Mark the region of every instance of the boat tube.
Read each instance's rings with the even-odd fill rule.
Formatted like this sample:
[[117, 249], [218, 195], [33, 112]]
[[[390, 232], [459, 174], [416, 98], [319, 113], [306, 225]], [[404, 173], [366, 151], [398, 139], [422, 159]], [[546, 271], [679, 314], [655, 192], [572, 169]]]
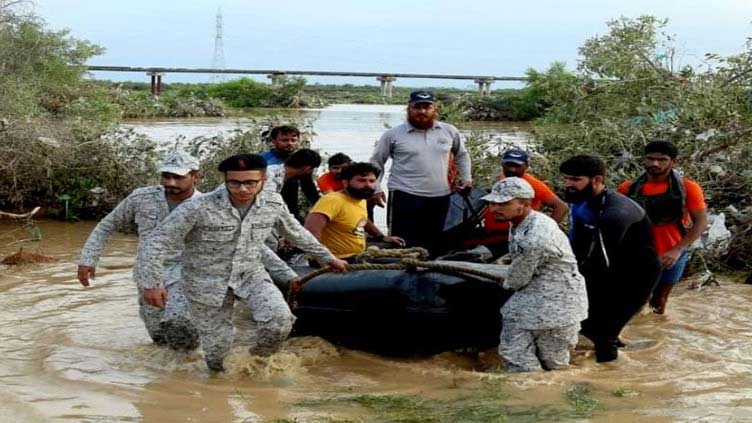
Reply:
[[[329, 273], [317, 276], [308, 282], [297, 296], [294, 312], [297, 317], [294, 333], [301, 336], [306, 335], [320, 336], [332, 342], [355, 348], [382, 354], [400, 356], [437, 353], [450, 350], [493, 347], [497, 345], [501, 327], [500, 309], [510, 294], [496, 283], [469, 276], [449, 274], [431, 270], [404, 271], [400, 270], [364, 270], [348, 273]], [[304, 275], [306, 270], [298, 269]]]

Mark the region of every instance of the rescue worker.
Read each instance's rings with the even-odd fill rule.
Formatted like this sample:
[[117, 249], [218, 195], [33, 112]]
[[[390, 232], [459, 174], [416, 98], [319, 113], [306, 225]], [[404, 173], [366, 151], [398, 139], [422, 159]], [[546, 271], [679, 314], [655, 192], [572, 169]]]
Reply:
[[[511, 148], [503, 153], [501, 160], [502, 172], [497, 179], [501, 180], [506, 177], [521, 177], [533, 187], [535, 194], [531, 204], [532, 208], [537, 211], [546, 206], [551, 210], [550, 215], [558, 224], [566, 217], [568, 210], [567, 204], [558, 197], [548, 185], [528, 172], [530, 156], [526, 151], [516, 148]], [[487, 209], [484, 215], [484, 227], [479, 240], [473, 240], [474, 245], [480, 243], [490, 249], [495, 257], [502, 256], [508, 252], [508, 236], [510, 227], [509, 222], [496, 220], [492, 212]]]
[[588, 317], [582, 324], [581, 333], [594, 342], [596, 361], [605, 362], [616, 360], [618, 356], [618, 348], [623, 345], [618, 337], [622, 329], [647, 301], [659, 277], [660, 267], [651, 235], [650, 221], [645, 212], [638, 204], [618, 192], [605, 188], [605, 164], [597, 157], [585, 155], [570, 157], [559, 166], [566, 187], [565, 200], [570, 203], [570, 240], [581, 274], [585, 277], [589, 304]]
[[[464, 138], [454, 126], [438, 120], [438, 112], [433, 93], [425, 91], [415, 91], [410, 94], [407, 110], [407, 121], [385, 132], [377, 143], [370, 161], [380, 170], [383, 177], [386, 161], [392, 160], [388, 181], [389, 197], [387, 216], [391, 235], [403, 238], [409, 246], [418, 246], [433, 250], [437, 250], [439, 237], [443, 230], [453, 187], [448, 180], [450, 155], [454, 154], [461, 181], [458, 188], [472, 188], [471, 159], [465, 145]], [[375, 204], [383, 204], [385, 197], [384, 192], [378, 192], [374, 197]]]
[[577, 262], [567, 238], [553, 219], [531, 208], [536, 193], [527, 181], [517, 177], [507, 177], [494, 185], [490, 194], [483, 197], [496, 220], [511, 223], [509, 255], [512, 261], [502, 287], [515, 291], [501, 309], [503, 323], [498, 350], [506, 370], [513, 372], [560, 369], [569, 366], [570, 352], [577, 344], [580, 322], [587, 317], [588, 302], [584, 279], [577, 269]]
[[346, 263], [336, 258], [311, 235], [288, 211], [280, 195], [263, 190], [267, 162], [261, 156], [253, 154], [240, 154], [225, 159], [219, 166], [219, 171], [224, 173], [225, 186], [201, 197], [179, 209], [159, 227], [145, 245], [143, 268], [138, 274], [147, 303], [163, 307], [165, 293], [164, 289], [163, 262], [166, 257], [182, 253], [184, 284], [209, 369], [213, 371], [224, 371], [223, 362], [232, 345], [233, 333], [232, 315], [234, 303], [239, 300], [248, 308], [257, 327], [256, 337], [248, 352], [255, 355], [267, 356], [277, 351], [290, 332], [295, 319], [279, 289], [275, 286], [265, 268], [279, 279], [294, 280], [298, 276], [281, 261], [274, 263], [264, 262], [264, 256], [269, 250], [263, 243], [274, 229], [299, 247], [336, 271], [346, 271]]
[[[97, 262], [111, 235], [116, 231], [130, 231], [134, 226], [138, 234], [138, 250], [142, 249], [147, 238], [161, 222], [180, 204], [201, 194], [195, 188], [195, 184], [199, 177], [199, 162], [185, 153], [176, 152], [166, 156], [160, 166], [161, 180], [159, 185], [140, 188], [135, 190], [104, 218], [99, 222], [90, 235], [82, 250], [78, 268], [78, 278], [83, 287], [88, 287], [95, 276]], [[138, 285], [139, 313], [151, 338], [156, 344], [168, 346], [177, 350], [192, 350], [198, 346], [198, 334], [190, 320], [190, 315], [181, 280], [179, 255], [168, 256], [164, 268], [164, 280], [168, 299], [166, 308], [155, 307], [144, 302], [142, 293], [143, 287]], [[143, 264], [137, 259], [134, 266], [134, 276]]]
[[662, 268], [660, 279], [653, 292], [649, 303], [653, 311], [658, 314], [664, 314], [669, 295], [674, 285], [680, 281], [689, 258], [688, 248], [700, 237], [707, 228], [708, 222], [707, 210], [702, 189], [698, 183], [682, 176], [674, 169], [679, 151], [674, 144], [668, 141], [659, 140], [650, 142], [644, 147], [643, 164], [645, 172], [636, 179], [623, 182], [619, 187], [619, 191], [634, 200], [644, 208], [652, 224], [653, 237]]

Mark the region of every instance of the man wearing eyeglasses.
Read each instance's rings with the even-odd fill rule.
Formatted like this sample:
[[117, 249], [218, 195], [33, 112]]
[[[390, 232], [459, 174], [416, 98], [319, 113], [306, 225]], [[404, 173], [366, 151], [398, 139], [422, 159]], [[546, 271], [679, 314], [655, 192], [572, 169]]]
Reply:
[[346, 262], [337, 259], [308, 232], [300, 224], [288, 211], [280, 195], [263, 189], [267, 165], [263, 157], [253, 154], [243, 154], [226, 158], [219, 166], [219, 171], [224, 173], [225, 186], [201, 197], [175, 212], [159, 226], [143, 250], [143, 269], [138, 273], [146, 302], [156, 306], [164, 306], [163, 258], [182, 253], [184, 285], [209, 369], [213, 371], [224, 371], [223, 362], [232, 345], [233, 337], [232, 313], [235, 300], [240, 300], [250, 311], [257, 328], [255, 339], [249, 351], [253, 355], [267, 356], [277, 351], [290, 332], [295, 319], [281, 293], [271, 280], [270, 275], [292, 281], [298, 276], [281, 261], [271, 264], [264, 261], [264, 255], [271, 253], [264, 244], [273, 229], [335, 271], [346, 271]]

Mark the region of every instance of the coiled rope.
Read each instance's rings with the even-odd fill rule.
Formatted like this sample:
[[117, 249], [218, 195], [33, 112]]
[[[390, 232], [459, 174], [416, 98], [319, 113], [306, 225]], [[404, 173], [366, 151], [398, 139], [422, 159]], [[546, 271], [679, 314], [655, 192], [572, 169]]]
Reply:
[[[419, 247], [404, 249], [383, 250], [377, 247], [370, 247], [359, 257], [402, 257], [398, 263], [381, 264], [377, 263], [367, 263], [347, 264], [347, 271], [374, 270], [393, 270], [416, 271], [420, 268], [432, 270], [455, 275], [469, 275], [481, 277], [499, 284], [503, 283], [503, 278], [495, 274], [442, 262], [441, 263], [419, 260], [415, 256], [428, 257], [428, 252], [424, 249]], [[291, 284], [288, 293], [288, 301], [293, 307], [295, 304], [295, 297], [305, 284], [316, 277], [334, 271], [327, 266], [313, 271], [303, 276], [295, 286]]]

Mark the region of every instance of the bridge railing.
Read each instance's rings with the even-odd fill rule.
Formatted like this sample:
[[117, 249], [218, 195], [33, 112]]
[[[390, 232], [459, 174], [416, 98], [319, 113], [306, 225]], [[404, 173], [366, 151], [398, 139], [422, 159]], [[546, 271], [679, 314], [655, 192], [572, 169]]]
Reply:
[[524, 82], [528, 79], [523, 77], [480, 75], [434, 74], [406, 73], [362, 72], [334, 71], [283, 70], [225, 69], [165, 67], [140, 67], [118, 66], [88, 66], [87, 71], [122, 72], [143, 72], [151, 77], [151, 90], [153, 95], [158, 96], [161, 91], [162, 76], [167, 73], [233, 74], [246, 75], [267, 75], [273, 85], [277, 85], [283, 76], [330, 76], [353, 77], [374, 77], [381, 83], [381, 96], [392, 97], [392, 85], [398, 78], [456, 80], [472, 80], [477, 84], [480, 95], [484, 96], [489, 94], [491, 84], [496, 81], [517, 81]]

